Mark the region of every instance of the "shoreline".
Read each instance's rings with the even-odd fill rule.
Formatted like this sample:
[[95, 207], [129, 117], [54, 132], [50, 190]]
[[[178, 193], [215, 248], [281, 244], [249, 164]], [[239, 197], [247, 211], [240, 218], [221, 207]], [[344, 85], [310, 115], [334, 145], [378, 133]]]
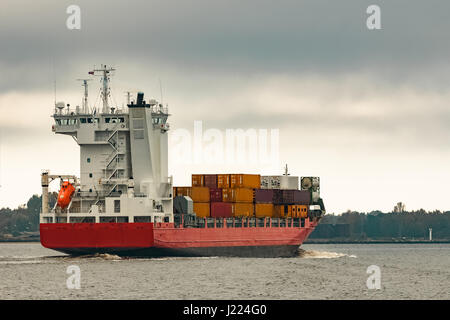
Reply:
[[[320, 239], [308, 239], [301, 245], [310, 244], [441, 244], [450, 243], [450, 240], [440, 239], [430, 241], [428, 240], [342, 240]], [[39, 237], [38, 239], [0, 239], [0, 243], [40, 243]]]
[[450, 240], [443, 239], [431, 240], [433, 241], [425, 240], [342, 240], [320, 239], [308, 239], [302, 244], [423, 244], [446, 243], [450, 243]]

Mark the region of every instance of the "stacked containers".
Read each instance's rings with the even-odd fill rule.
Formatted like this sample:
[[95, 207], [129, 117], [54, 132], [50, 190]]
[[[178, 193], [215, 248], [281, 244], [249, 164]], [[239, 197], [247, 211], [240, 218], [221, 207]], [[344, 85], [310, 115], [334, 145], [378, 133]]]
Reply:
[[[193, 186], [191, 189], [191, 197], [193, 201], [194, 205], [194, 211], [198, 217], [210, 217], [210, 190], [208, 187], [200, 186]], [[197, 175], [195, 179], [193, 174], [192, 178], [193, 184], [199, 185], [197, 184], [203, 181], [203, 177], [198, 177], [201, 175]]]
[[255, 189], [255, 194], [254, 198], [255, 202], [255, 216], [260, 218], [265, 217], [273, 217], [274, 215], [274, 203], [273, 205], [274, 190], [266, 189]]
[[230, 174], [230, 188], [232, 188], [228, 190], [228, 195], [227, 200], [233, 202], [233, 216], [238, 217], [248, 217], [254, 215], [254, 190], [261, 188], [261, 182], [260, 175], [254, 174]]
[[307, 217], [307, 209], [310, 202], [310, 193], [308, 190], [282, 189], [277, 189], [273, 188], [272, 180], [281, 181], [283, 179], [275, 179], [271, 176], [265, 177], [253, 174], [192, 174], [192, 187], [174, 187], [173, 192], [173, 196], [187, 196], [191, 197], [194, 203], [194, 211], [200, 217], [231, 217], [229, 216], [242, 217], [254, 216], [259, 217]]

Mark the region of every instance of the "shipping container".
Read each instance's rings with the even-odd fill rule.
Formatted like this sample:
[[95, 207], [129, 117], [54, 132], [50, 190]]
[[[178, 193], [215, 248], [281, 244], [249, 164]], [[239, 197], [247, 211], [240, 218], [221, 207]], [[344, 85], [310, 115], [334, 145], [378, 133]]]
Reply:
[[299, 185], [299, 180], [298, 176], [292, 176], [281, 175], [277, 176], [269, 176], [269, 188], [273, 189], [292, 190], [297, 190]]
[[220, 188], [229, 188], [230, 186], [230, 175], [228, 174], [218, 174], [217, 177], [217, 187]]
[[217, 175], [215, 174], [205, 174], [204, 177], [204, 182], [203, 186], [211, 188], [217, 188]]
[[195, 187], [200, 187], [204, 186], [204, 175], [200, 174], [192, 174], [192, 186]]
[[297, 209], [297, 217], [300, 218], [307, 218], [308, 212], [308, 206], [306, 205], [296, 205]]
[[233, 202], [232, 197], [232, 189], [228, 188], [223, 188], [222, 191], [222, 198], [223, 202]]
[[191, 196], [191, 187], [187, 187], [181, 186], [183, 187], [173, 187], [175, 188], [174, 195], [177, 196]]
[[274, 205], [270, 203], [256, 203], [255, 206], [255, 216], [258, 217], [273, 217], [274, 211]]
[[210, 188], [210, 202], [222, 202], [223, 200], [223, 196], [222, 189], [218, 188]]
[[192, 187], [191, 190], [191, 194], [190, 196], [194, 202], [209, 202], [210, 200], [210, 192], [208, 187]]
[[173, 205], [174, 213], [192, 214], [194, 212], [193, 209], [193, 202], [191, 198], [190, 197], [180, 196], [176, 196], [173, 201]]
[[279, 218], [284, 218], [291, 217], [292, 215], [292, 205], [275, 205], [274, 208], [274, 215], [272, 216]]
[[254, 190], [249, 188], [232, 188], [234, 189], [229, 189], [231, 192], [231, 201], [234, 202], [248, 202], [252, 203], [254, 198]]
[[230, 184], [231, 188], [243, 187], [244, 188], [250, 188], [259, 189], [261, 183], [260, 179], [260, 175], [254, 174], [231, 174], [230, 177]]
[[210, 205], [209, 203], [195, 202], [193, 203], [193, 207], [195, 214], [199, 217], [209, 217], [210, 215]]
[[250, 217], [254, 215], [254, 205], [251, 203], [232, 203], [232, 215], [235, 217]]
[[219, 217], [232, 217], [232, 205], [231, 203], [219, 202], [211, 202], [210, 209], [210, 216], [218, 218]]
[[274, 191], [273, 203], [281, 205], [282, 204], [292, 204], [294, 201], [294, 197], [293, 192], [295, 190], [285, 190], [273, 189]]
[[294, 190], [293, 193], [293, 203], [297, 204], [308, 205], [310, 204], [310, 197], [311, 199], [310, 191], [308, 190]]
[[270, 189], [255, 189], [254, 194], [254, 199], [255, 203], [273, 203], [274, 194], [274, 190]]
[[260, 179], [260, 188], [263, 189], [271, 189], [270, 186], [270, 176], [261, 176]]

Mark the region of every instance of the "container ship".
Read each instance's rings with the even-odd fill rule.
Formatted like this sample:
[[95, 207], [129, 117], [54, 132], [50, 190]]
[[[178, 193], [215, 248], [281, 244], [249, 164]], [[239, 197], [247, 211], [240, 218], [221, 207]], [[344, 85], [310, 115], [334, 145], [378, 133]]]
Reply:
[[[42, 171], [42, 207], [40, 217], [40, 240], [44, 247], [73, 255], [107, 253], [122, 256], [152, 257], [165, 256], [229, 256], [252, 257], [287, 257], [296, 255], [300, 246], [314, 229], [326, 211], [320, 195], [320, 178], [310, 176], [298, 177], [289, 175], [286, 166], [284, 174], [272, 176], [239, 173], [193, 174], [191, 186], [173, 186], [173, 177], [168, 175], [168, 145], [169, 117], [168, 108], [154, 99], [144, 100], [144, 93], [138, 92], [134, 100], [128, 92], [126, 108], [112, 104], [109, 83], [114, 69], [103, 65], [88, 74], [101, 77], [101, 89], [102, 107], [98, 110], [88, 106], [88, 79], [83, 79], [84, 93], [81, 106], [73, 108], [63, 102], [55, 103], [53, 133], [71, 136], [80, 147], [80, 176], [61, 174], [51, 174], [49, 170]], [[55, 206], [49, 207], [49, 184], [53, 181], [59, 181], [60, 187]]]

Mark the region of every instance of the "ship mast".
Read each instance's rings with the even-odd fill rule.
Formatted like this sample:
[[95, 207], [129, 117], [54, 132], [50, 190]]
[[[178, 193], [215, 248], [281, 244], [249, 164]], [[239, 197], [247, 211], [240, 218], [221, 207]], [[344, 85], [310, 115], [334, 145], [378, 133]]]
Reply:
[[83, 81], [84, 92], [83, 105], [83, 113], [85, 114], [89, 113], [88, 106], [88, 85], [87, 81], [91, 81], [93, 79], [76, 79], [79, 81]]
[[110, 95], [109, 80], [110, 80], [109, 76], [110, 72], [115, 71], [115, 69], [113, 68], [107, 68], [106, 65], [101, 65], [101, 69], [95, 69], [89, 72], [89, 74], [94, 75], [96, 75], [96, 73], [101, 73], [98, 75], [102, 76], [102, 94], [103, 106], [102, 113], [108, 113], [109, 108], [108, 99]]

